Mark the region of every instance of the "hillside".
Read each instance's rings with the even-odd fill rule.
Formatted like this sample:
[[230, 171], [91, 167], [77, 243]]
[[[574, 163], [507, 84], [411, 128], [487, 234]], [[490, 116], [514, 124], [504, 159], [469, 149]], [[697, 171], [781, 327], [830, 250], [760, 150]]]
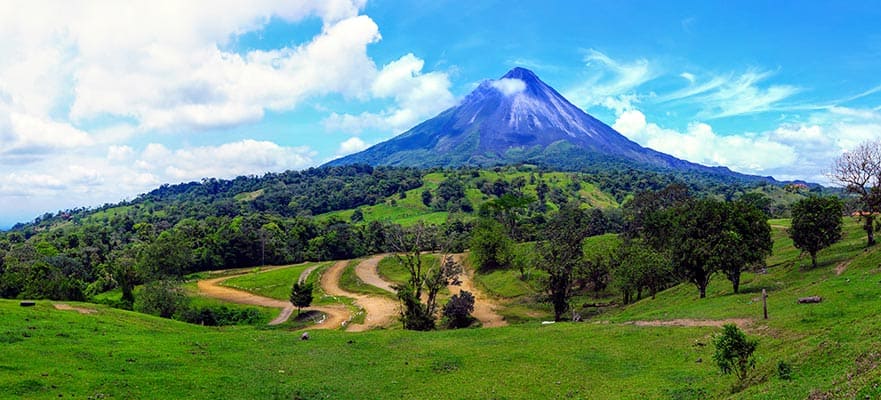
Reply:
[[[612, 310], [585, 323], [566, 323], [543, 326], [536, 321], [502, 328], [443, 331], [423, 333], [391, 329], [365, 332], [311, 331], [312, 340], [300, 341], [296, 332], [243, 326], [219, 328], [201, 327], [84, 303], [70, 303], [92, 313], [58, 310], [47, 301], [32, 308], [19, 307], [16, 301], [0, 300], [0, 346], [6, 356], [0, 363], [0, 393], [27, 398], [89, 397], [106, 398], [374, 398], [666, 398], [689, 399], [718, 398], [875, 398], [881, 395], [879, 315], [881, 300], [878, 296], [881, 254], [877, 248], [865, 252], [858, 224], [848, 220], [845, 240], [820, 254], [820, 268], [804, 271], [806, 262], [785, 238], [786, 220], [774, 220], [775, 245], [767, 273], [744, 275], [743, 292], [734, 296], [723, 277], [711, 283], [708, 299], [698, 300], [692, 285], [680, 285], [624, 308]], [[747, 390], [731, 394], [732, 377], [720, 375], [712, 360], [711, 334], [718, 331], [717, 324], [727, 320], [740, 320], [749, 335], [759, 340], [757, 366]], [[770, 320], [760, 320], [761, 304], [756, 299], [762, 288], [769, 291]], [[825, 298], [821, 304], [796, 305], [795, 298], [816, 294]], [[777, 365], [780, 360], [792, 366], [791, 381], [778, 378]]]

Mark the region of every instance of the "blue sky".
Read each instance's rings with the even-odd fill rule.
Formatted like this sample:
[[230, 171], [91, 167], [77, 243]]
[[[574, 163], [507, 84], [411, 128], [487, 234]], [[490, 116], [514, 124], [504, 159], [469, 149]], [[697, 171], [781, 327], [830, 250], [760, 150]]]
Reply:
[[85, 1], [0, 3], [0, 150], [0, 228], [56, 210], [121, 201], [165, 183], [306, 168], [385, 140], [453, 105], [483, 80], [498, 78], [515, 65], [529, 68], [577, 105], [640, 144], [706, 165], [725, 165], [740, 172], [828, 183], [824, 173], [833, 159], [862, 141], [878, 139], [881, 128], [881, 8], [877, 2], [692, 2], [562, 1], [558, 2], [333, 0], [319, 1], [164, 1], [136, 3]]

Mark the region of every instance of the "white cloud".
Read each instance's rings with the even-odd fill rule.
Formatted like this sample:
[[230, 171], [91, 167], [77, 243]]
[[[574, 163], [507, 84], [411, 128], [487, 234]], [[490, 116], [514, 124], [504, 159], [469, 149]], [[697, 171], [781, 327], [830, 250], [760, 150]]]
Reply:
[[514, 78], [503, 78], [498, 80], [494, 80], [490, 82], [491, 86], [499, 91], [506, 96], [511, 96], [523, 92], [526, 88], [526, 84], [522, 80]]
[[854, 119], [848, 120], [826, 116], [818, 119], [829, 121], [822, 124], [783, 124], [769, 131], [759, 133], [739, 132], [728, 136], [715, 132], [711, 125], [703, 122], [693, 122], [683, 131], [665, 128], [648, 121], [640, 110], [629, 109], [619, 113], [613, 128], [642, 145], [690, 161], [711, 166], [726, 166], [736, 171], [750, 174], [769, 175], [781, 180], [803, 179], [824, 184], [830, 184], [825, 175], [833, 160], [843, 152], [866, 140], [876, 138], [881, 129], [881, 116], [871, 111], [839, 108], [828, 114], [849, 115]]
[[629, 62], [620, 62], [597, 50], [589, 49], [584, 59], [590, 75], [586, 80], [567, 91], [566, 97], [585, 110], [594, 105], [600, 104], [608, 98], [623, 95], [632, 94], [633, 90], [656, 77], [658, 73], [649, 63], [647, 59], [639, 59]]
[[312, 165], [315, 152], [307, 147], [283, 147], [271, 142], [249, 139], [215, 146], [209, 146], [171, 150], [160, 144], [151, 144], [147, 146], [136, 163], [137, 167], [147, 172], [158, 175], [168, 181], [180, 181], [195, 180], [207, 177], [230, 178], [241, 175], [261, 174], [266, 172], [299, 169]]
[[370, 146], [358, 137], [352, 137], [340, 143], [337, 153], [337, 156], [343, 156], [361, 151]]
[[129, 159], [134, 156], [134, 150], [132, 147], [125, 145], [111, 145], [108, 149], [107, 159], [111, 161], [125, 161]]
[[29, 114], [15, 111], [0, 104], [0, 164], [15, 164], [30, 163], [49, 153], [71, 149], [92, 144], [92, 139], [89, 134], [74, 127], [69, 124], [42, 118]]
[[325, 129], [357, 134], [369, 129], [376, 129], [396, 134], [401, 132], [455, 104], [455, 98], [449, 90], [450, 84], [448, 75], [443, 72], [421, 72], [425, 62], [412, 54], [408, 54], [386, 65], [373, 77], [370, 94], [374, 99], [391, 98], [395, 105], [377, 113], [365, 112], [358, 115], [334, 113], [324, 121]]

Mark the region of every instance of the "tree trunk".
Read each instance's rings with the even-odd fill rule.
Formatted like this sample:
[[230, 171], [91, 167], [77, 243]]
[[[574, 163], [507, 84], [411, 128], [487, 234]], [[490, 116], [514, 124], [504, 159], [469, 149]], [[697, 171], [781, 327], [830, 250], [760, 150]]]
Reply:
[[816, 269], [817, 267], [817, 261], [816, 252], [810, 252], [812, 264], [812, 269]]
[[698, 286], [700, 294], [700, 298], [702, 299], [706, 297], [706, 292], [707, 282], [705, 281], [701, 281], [703, 282], [698, 283]]
[[739, 272], [738, 274], [734, 275], [731, 280], [733, 287], [733, 292], [736, 294], [740, 293], [739, 292], [740, 276]]
[[870, 214], [864, 215], [864, 229], [867, 234], [867, 246], [871, 246], [875, 245], [874, 230], [874, 216]]

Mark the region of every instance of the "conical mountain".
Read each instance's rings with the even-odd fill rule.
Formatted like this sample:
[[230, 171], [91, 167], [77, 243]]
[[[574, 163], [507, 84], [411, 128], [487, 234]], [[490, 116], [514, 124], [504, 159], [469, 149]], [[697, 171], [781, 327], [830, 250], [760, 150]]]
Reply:
[[357, 153], [332, 161], [326, 165], [365, 164], [426, 167], [441, 166], [490, 166], [508, 164], [529, 163], [563, 169], [595, 169], [611, 163], [656, 169], [693, 170], [725, 175], [738, 175], [723, 167], [711, 168], [688, 162], [641, 146], [575, 106], [554, 89], [542, 81], [530, 70], [518, 67], [511, 70], [499, 79], [484, 81], [457, 105], [422, 123], [402, 134]]

